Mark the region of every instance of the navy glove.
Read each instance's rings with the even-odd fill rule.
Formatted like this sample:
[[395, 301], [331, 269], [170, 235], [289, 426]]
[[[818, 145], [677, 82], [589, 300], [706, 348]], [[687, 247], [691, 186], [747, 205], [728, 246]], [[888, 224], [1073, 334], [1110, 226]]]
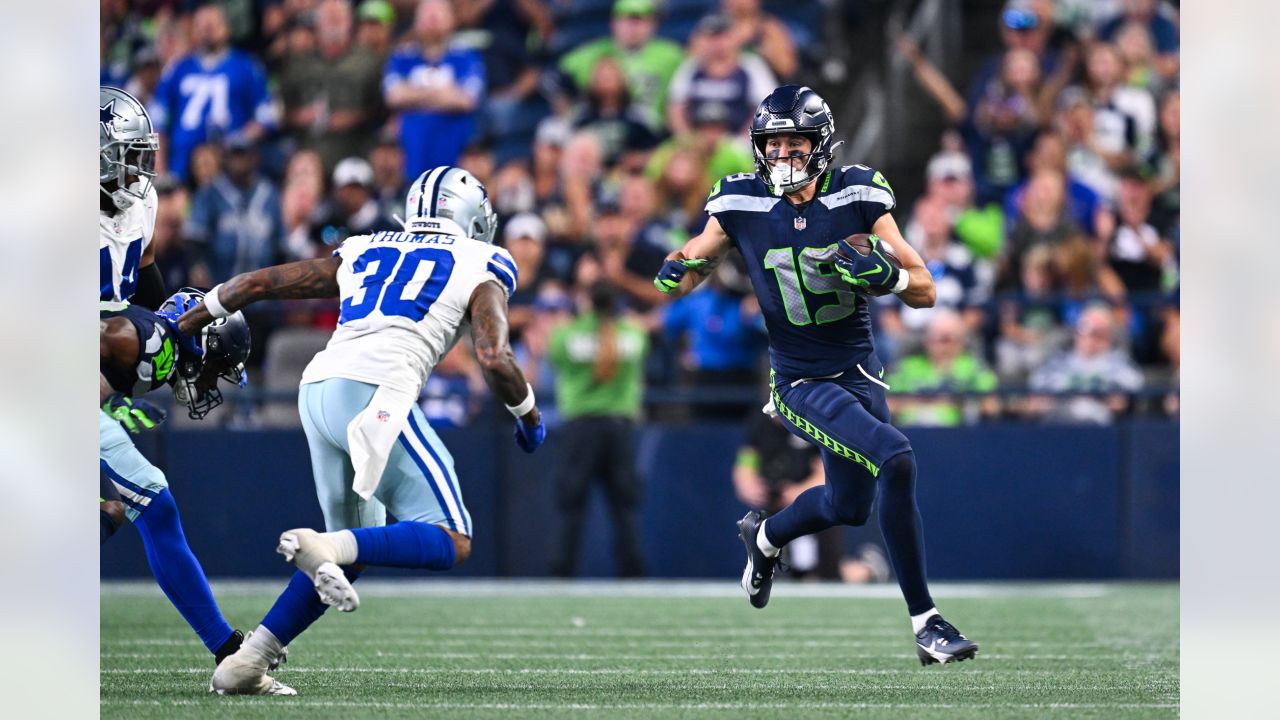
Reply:
[[546, 427], [539, 414], [539, 423], [531, 429], [526, 427], [521, 419], [516, 420], [514, 432], [514, 438], [517, 445], [527, 453], [532, 453], [546, 440]]
[[669, 294], [678, 287], [689, 269], [699, 269], [707, 265], [708, 259], [668, 259], [664, 263], [654, 280], [654, 284], [657, 289], [665, 294]]
[[110, 395], [102, 407], [103, 411], [122, 424], [130, 433], [137, 434], [142, 431], [152, 429], [163, 422], [166, 417], [166, 412], [143, 399], [133, 399], [119, 392], [115, 392]]
[[876, 290], [891, 291], [899, 281], [899, 273], [903, 272], [890, 261], [880, 247], [882, 241], [874, 234], [869, 237], [871, 251], [865, 256], [842, 239], [838, 244], [838, 252], [833, 255], [832, 262], [836, 270], [844, 281], [862, 290]]

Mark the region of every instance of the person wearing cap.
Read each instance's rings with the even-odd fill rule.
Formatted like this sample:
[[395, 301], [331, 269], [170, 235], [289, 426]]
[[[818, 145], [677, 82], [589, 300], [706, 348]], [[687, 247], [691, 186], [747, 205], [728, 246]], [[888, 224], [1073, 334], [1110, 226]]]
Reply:
[[656, 119], [665, 118], [667, 89], [673, 75], [684, 58], [684, 52], [677, 43], [654, 36], [657, 27], [656, 8], [653, 0], [617, 0], [613, 6], [610, 37], [588, 42], [565, 55], [561, 60], [559, 68], [580, 89], [588, 88], [596, 65], [605, 56], [617, 58], [627, 80], [627, 84], [635, 103]]
[[391, 52], [396, 15], [394, 7], [388, 0], [366, 0], [357, 7], [356, 18], [357, 22], [356, 35], [356, 43], [377, 57], [383, 63]]
[[535, 303], [548, 277], [541, 272], [544, 258], [547, 229], [543, 220], [536, 213], [526, 212], [513, 216], [504, 224], [503, 245], [513, 257], [519, 272], [520, 284], [508, 301], [509, 311], [508, 320], [513, 337], [517, 335], [533, 320]]
[[450, 46], [456, 25], [452, 5], [446, 0], [423, 0], [417, 5], [412, 32], [413, 41], [396, 49], [388, 60], [383, 78], [383, 93], [387, 107], [397, 115], [400, 142], [405, 154], [406, 182], [435, 167], [456, 165], [462, 149], [468, 145], [476, 131], [477, 113], [485, 95], [486, 73], [482, 57], [476, 50]]
[[695, 28], [691, 42], [694, 54], [680, 65], [670, 83], [666, 122], [675, 134], [684, 133], [692, 129], [692, 116], [702, 104], [712, 103], [728, 110], [730, 127], [739, 135], [745, 135], [759, 99], [768, 95], [778, 84], [767, 63], [758, 56], [741, 52], [738, 37], [734, 34], [732, 21], [726, 15], [712, 14], [701, 19]]
[[332, 175], [332, 193], [321, 220], [314, 226], [319, 241], [327, 245], [334, 246], [351, 236], [371, 234], [386, 231], [394, 232], [402, 230], [401, 226], [383, 212], [374, 194], [374, 171], [368, 162], [359, 157], [347, 157], [337, 164]]
[[258, 155], [254, 141], [244, 134], [233, 134], [224, 138], [222, 169], [212, 182], [198, 190], [193, 196], [189, 215], [181, 231], [191, 253], [192, 277], [215, 283], [228, 279], [236, 274], [279, 262], [284, 231], [279, 192], [273, 182], [258, 172]]
[[280, 86], [285, 108], [285, 127], [301, 147], [313, 149], [319, 153], [327, 168], [332, 168], [342, 158], [366, 153], [370, 146], [371, 132], [381, 114], [379, 83], [380, 59], [365, 48], [352, 44], [353, 24], [351, 6], [344, 0], [323, 0], [315, 10], [316, 52], [288, 58], [282, 68]]

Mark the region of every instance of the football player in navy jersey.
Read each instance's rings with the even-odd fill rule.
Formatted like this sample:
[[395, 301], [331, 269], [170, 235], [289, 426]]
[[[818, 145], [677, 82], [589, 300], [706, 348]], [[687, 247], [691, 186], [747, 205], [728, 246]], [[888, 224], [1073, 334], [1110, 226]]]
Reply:
[[142, 397], [145, 393], [171, 386], [176, 402], [187, 407], [189, 416], [199, 419], [223, 401], [217, 383], [220, 378], [244, 386], [244, 363], [250, 351], [249, 328], [239, 313], [200, 333], [184, 335], [175, 327], [178, 315], [200, 301], [204, 294], [186, 287], [166, 300], [157, 311], [126, 303], [123, 308], [100, 310], [100, 446], [102, 543], [127, 519], [135, 525], [144, 543], [148, 562], [162, 590], [219, 663], [238, 650], [245, 636], [227, 623], [214, 599], [202, 567], [186, 541], [178, 508], [163, 473], [141, 454], [128, 436], [153, 428], [164, 420], [166, 413]]
[[[726, 176], [712, 188], [706, 207], [709, 218], [704, 231], [668, 257], [654, 281], [659, 290], [674, 296], [687, 294], [703, 281], [732, 247], [741, 252], [767, 324], [771, 365], [771, 398], [764, 412], [778, 414], [790, 431], [820, 447], [826, 473], [826, 485], [805, 491], [789, 506], [765, 520], [759, 512], [749, 512], [738, 525], [748, 558], [741, 583], [754, 607], [766, 606], [780, 549], [790, 541], [838, 525], [860, 526], [867, 521], [879, 488], [879, 518], [893, 567], [908, 606], [922, 665], [974, 658], [979, 647], [939, 615], [927, 587], [922, 527], [915, 499], [916, 462], [908, 439], [889, 422], [884, 369], [875, 353], [867, 295], [892, 292], [911, 307], [930, 307], [935, 301], [934, 283], [920, 256], [906, 243], [889, 211], [897, 204], [892, 189], [881, 173], [863, 165], [828, 168], [835, 148], [833, 118], [827, 103], [811, 88], [788, 85], [777, 88], [758, 106], [750, 132], [757, 172]], [[872, 233], [866, 256], [841, 240], [858, 233]], [[882, 242], [901, 260], [901, 269], [884, 257]]]

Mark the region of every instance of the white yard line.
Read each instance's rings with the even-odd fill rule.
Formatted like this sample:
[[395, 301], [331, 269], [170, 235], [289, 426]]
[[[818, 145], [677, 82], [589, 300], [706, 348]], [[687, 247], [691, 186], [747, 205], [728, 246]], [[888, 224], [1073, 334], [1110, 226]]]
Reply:
[[213, 706], [220, 703], [226, 707], [247, 706], [360, 708], [398, 710], [507, 710], [518, 712], [537, 710], [561, 711], [566, 710], [596, 711], [637, 710], [843, 710], [876, 709], [967, 709], [975, 708], [1057, 710], [1104, 709], [1177, 709], [1178, 703], [942, 703], [809, 703], [797, 702], [775, 703], [621, 703], [614, 704], [582, 703], [402, 703], [396, 702], [311, 700], [301, 697], [279, 698], [258, 698], [238, 697], [207, 700], [170, 699], [166, 700], [104, 699], [101, 705], [150, 706]]

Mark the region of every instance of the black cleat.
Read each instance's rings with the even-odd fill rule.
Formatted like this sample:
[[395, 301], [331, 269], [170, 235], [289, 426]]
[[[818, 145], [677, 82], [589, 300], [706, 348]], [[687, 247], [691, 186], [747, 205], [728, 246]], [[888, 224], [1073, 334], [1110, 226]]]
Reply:
[[918, 657], [922, 665], [956, 662], [975, 658], [980, 646], [977, 643], [968, 639], [940, 615], [936, 614], [927, 619], [926, 625], [916, 636]]
[[239, 650], [245, 638], [244, 634], [240, 630], [236, 629], [228, 639], [215, 652], [215, 666], [221, 664], [223, 660]]
[[738, 523], [740, 535], [746, 549], [747, 559], [741, 583], [753, 607], [764, 608], [769, 600], [775, 569], [778, 563], [778, 556], [768, 557], [757, 546], [757, 538], [764, 515], [757, 511], [750, 511]]

